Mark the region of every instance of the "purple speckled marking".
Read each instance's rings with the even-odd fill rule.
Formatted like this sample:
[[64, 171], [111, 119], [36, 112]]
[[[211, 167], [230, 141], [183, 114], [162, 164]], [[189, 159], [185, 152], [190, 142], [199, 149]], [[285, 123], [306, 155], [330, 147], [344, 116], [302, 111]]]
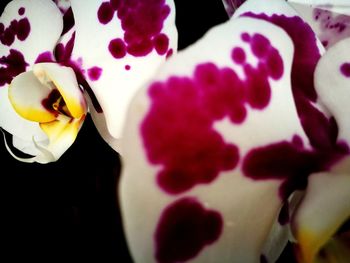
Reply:
[[127, 70], [127, 71], [131, 69], [131, 66], [129, 65], [125, 65], [125, 70]]
[[[48, 111], [54, 114], [55, 114], [56, 118], [58, 116], [59, 112], [65, 112], [64, 108], [65, 104], [64, 100], [63, 99], [59, 99], [61, 98], [61, 94], [60, 93], [57, 89], [53, 89], [49, 94], [47, 98], [43, 99], [41, 103], [44, 108]], [[60, 104], [56, 105], [58, 101], [59, 103]]]
[[72, 27], [73, 29], [74, 23], [75, 25], [74, 15], [71, 7], [65, 11], [63, 17], [63, 29], [61, 35], [63, 35], [68, 32]]
[[29, 36], [30, 30], [30, 24], [28, 18], [25, 17], [17, 21], [16, 19], [12, 20], [9, 26], [5, 28], [4, 24], [0, 23], [0, 41], [3, 45], [10, 46], [12, 45], [16, 38], [16, 36], [18, 40], [23, 41]]
[[119, 38], [118, 38], [111, 40], [108, 46], [108, 48], [112, 56], [117, 59], [122, 58], [126, 55], [126, 48], [125, 44], [123, 40]]
[[155, 256], [158, 263], [167, 263], [184, 262], [193, 258], [196, 257], [205, 246], [212, 244], [219, 238], [222, 231], [223, 223], [222, 216], [217, 212], [213, 210], [206, 210], [203, 206], [196, 198], [185, 197], [178, 200], [166, 207], [161, 216], [156, 229], [155, 236], [155, 241], [156, 247]]
[[22, 16], [23, 15], [25, 14], [25, 9], [26, 8], [22, 7], [18, 9], [18, 14]]
[[324, 46], [327, 47], [345, 38], [350, 36], [350, 16], [344, 15], [337, 15], [336, 13], [332, 13], [331, 11], [315, 8], [313, 11], [313, 17], [315, 21], [319, 24], [320, 32], [318, 36]]
[[38, 55], [38, 56], [35, 61], [35, 63], [40, 63], [51, 62], [55, 62], [55, 59], [52, 53], [52, 52], [47, 51], [45, 52], [44, 52]]
[[121, 25], [124, 32], [123, 38], [117, 38], [112, 39], [108, 46], [108, 48], [112, 56], [117, 59], [123, 58], [127, 54], [138, 57], [147, 55], [154, 49], [160, 55], [167, 55], [169, 48], [169, 39], [165, 34], [161, 33], [164, 21], [170, 12], [170, 7], [166, 5], [164, 0], [155, 0], [133, 1], [126, 0], [122, 1], [110, 0], [101, 4], [97, 12], [97, 17], [100, 23], [105, 25], [111, 22], [115, 14], [121, 21]]
[[349, 150], [346, 145], [340, 145], [331, 151], [322, 151], [308, 150], [302, 147], [298, 147], [294, 142], [283, 141], [253, 149], [244, 157], [242, 168], [245, 175], [253, 179], [259, 180], [270, 179], [281, 179], [283, 182], [280, 188], [280, 196], [282, 200], [286, 200], [292, 192], [298, 189], [302, 190], [306, 188], [308, 176], [312, 173], [328, 170], [332, 165], [349, 153]]
[[[148, 160], [153, 164], [162, 164], [163, 169], [157, 174], [157, 181], [162, 190], [170, 194], [178, 194], [188, 190], [198, 184], [207, 184], [213, 181], [221, 172], [235, 168], [239, 159], [239, 150], [236, 145], [225, 143], [222, 137], [213, 127], [213, 123], [227, 116], [233, 123], [240, 124], [245, 120], [248, 106], [258, 109], [262, 109], [269, 105], [271, 88], [267, 79], [271, 78], [277, 79], [283, 75], [283, 64], [277, 50], [270, 45], [268, 45], [264, 56], [260, 58], [256, 68], [247, 63], [241, 64], [246, 76], [246, 80], [241, 80], [231, 68], [218, 68], [214, 63], [205, 63], [197, 65], [192, 78], [186, 77], [170, 77], [166, 82], [156, 82], [151, 85], [148, 93], [152, 102], [151, 107], [141, 126], [141, 132], [147, 154]], [[247, 43], [251, 48], [261, 41], [268, 41], [265, 37], [252, 35]], [[280, 68], [273, 67], [269, 64], [270, 60], [274, 61]], [[235, 51], [239, 47], [233, 47], [232, 52], [235, 61]]]
[[10, 84], [14, 77], [15, 77], [19, 74], [26, 71], [26, 67], [29, 66], [21, 52], [18, 51], [14, 49], [10, 49], [9, 54], [10, 55], [0, 57], [0, 87], [4, 86], [6, 84]]
[[341, 73], [345, 76], [345, 77], [350, 78], [350, 63], [343, 63], [340, 68]]
[[292, 68], [292, 90], [297, 110], [302, 126], [310, 141], [313, 147], [317, 149], [329, 149], [334, 148], [337, 133], [335, 119], [329, 118], [311, 104], [317, 101], [317, 94], [314, 85], [314, 72], [317, 64], [321, 56], [318, 49], [315, 34], [308, 24], [307, 24], [299, 17], [287, 17], [283, 15], [276, 15], [268, 16], [264, 14], [258, 14], [248, 13], [244, 15], [266, 20], [275, 24], [283, 28], [288, 33], [292, 40], [295, 48], [295, 51]]
[[238, 64], [244, 64], [246, 61], [246, 55], [243, 49], [239, 47], [232, 49], [232, 53], [231, 56], [233, 61]]
[[90, 79], [90, 80], [95, 81], [97, 81], [101, 76], [102, 72], [102, 68], [98, 67], [94, 66], [96, 67], [93, 67], [89, 69], [88, 70], [88, 75]]

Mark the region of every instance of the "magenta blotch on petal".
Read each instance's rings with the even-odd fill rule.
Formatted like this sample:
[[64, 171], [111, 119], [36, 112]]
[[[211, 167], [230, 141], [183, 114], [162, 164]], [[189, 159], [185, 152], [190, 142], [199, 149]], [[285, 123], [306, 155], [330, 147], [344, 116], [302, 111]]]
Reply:
[[223, 223], [222, 215], [214, 210], [206, 210], [203, 206], [196, 198], [184, 197], [167, 206], [161, 216], [155, 233], [156, 253], [157, 262], [162, 263], [168, 263], [183, 262], [195, 257], [204, 247], [213, 243], [219, 238], [222, 231]]
[[340, 70], [341, 72], [344, 76], [349, 78], [350, 76], [350, 63], [345, 63], [341, 65]]

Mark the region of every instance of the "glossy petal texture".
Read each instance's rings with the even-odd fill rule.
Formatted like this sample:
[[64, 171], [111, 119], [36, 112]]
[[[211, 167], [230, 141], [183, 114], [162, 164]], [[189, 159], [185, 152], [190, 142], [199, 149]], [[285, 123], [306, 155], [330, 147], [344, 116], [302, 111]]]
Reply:
[[1, 33], [0, 60], [0, 126], [7, 131], [22, 140], [43, 140], [46, 136], [37, 124], [26, 120], [19, 116], [14, 110], [8, 99], [8, 85], [16, 75], [30, 69], [36, 60], [38, 55], [48, 50], [52, 50], [60, 36], [63, 27], [62, 16], [59, 10], [52, 1], [40, 0], [14, 0], [8, 4], [3, 13], [0, 20], [2, 29]]
[[[333, 9], [330, 10], [326, 9], [322, 6], [313, 5], [297, 4], [290, 1], [292, 6], [297, 10], [299, 15], [310, 25], [324, 46], [328, 48], [343, 39], [350, 37], [350, 14], [337, 13], [343, 11], [338, 9], [336, 13]], [[350, 10], [350, 4], [348, 1], [348, 7]]]
[[[154, 81], [139, 92], [131, 104], [123, 136], [124, 166], [121, 183], [121, 202], [125, 228], [130, 249], [136, 262], [177, 262], [181, 261], [202, 262], [215, 262], [218, 258], [222, 262], [259, 262], [267, 238], [282, 206], [283, 199], [280, 194], [282, 182], [279, 178], [255, 180], [247, 177], [246, 164], [251, 150], [278, 142], [291, 142], [295, 136], [307, 144], [307, 138], [300, 124], [293, 98], [290, 82], [290, 75], [293, 52], [292, 41], [283, 30], [265, 21], [251, 18], [237, 18], [212, 29], [200, 40], [168, 61], [158, 73]], [[175, 209], [177, 216], [169, 217]], [[211, 223], [199, 225], [198, 221]], [[275, 251], [271, 258], [281, 251]], [[200, 233], [210, 233], [209, 237]]]
[[[101, 1], [88, 1], [72, 0], [71, 4], [76, 24], [75, 42], [72, 57], [73, 61], [79, 61], [83, 74], [101, 106], [101, 110], [94, 108], [94, 119], [97, 126], [103, 125], [99, 129], [107, 142], [120, 139], [122, 126], [125, 120], [125, 116], [128, 105], [136, 90], [151, 78], [158, 68], [177, 48], [177, 33], [175, 25], [175, 9], [173, 1]], [[110, 146], [116, 145], [112, 141]]]
[[[332, 252], [328, 246], [346, 246], [346, 244], [331, 244], [327, 245], [328, 242], [333, 242], [332, 237], [338, 230], [350, 217], [350, 194], [349, 190], [350, 184], [350, 178], [349, 174], [350, 168], [350, 159], [346, 158], [329, 172], [327, 172], [310, 176], [307, 190], [300, 206], [297, 211], [293, 221], [293, 226], [295, 230], [295, 234], [300, 250], [300, 262], [310, 263], [317, 259], [321, 262], [324, 253], [320, 250], [325, 247], [327, 253]], [[337, 254], [326, 256], [330, 258], [337, 258]], [[343, 251], [350, 254], [350, 246]], [[324, 262], [342, 262], [329, 260]]]
[[[9, 91], [9, 98], [14, 108], [18, 114], [24, 118], [35, 122], [40, 123], [40, 127], [47, 136], [48, 142], [39, 143], [33, 139], [34, 147], [39, 151], [35, 157], [27, 159], [20, 159], [23, 161], [45, 163], [57, 160], [71, 145], [75, 139], [87, 112], [87, 106], [83, 94], [78, 85], [74, 72], [71, 68], [60, 66], [55, 63], [38, 63], [33, 66], [33, 70], [25, 72], [15, 77], [10, 86]], [[16, 140], [21, 148], [28, 147], [28, 143], [21, 147], [21, 141]], [[34, 152], [29, 150], [24, 150], [27, 152]]]

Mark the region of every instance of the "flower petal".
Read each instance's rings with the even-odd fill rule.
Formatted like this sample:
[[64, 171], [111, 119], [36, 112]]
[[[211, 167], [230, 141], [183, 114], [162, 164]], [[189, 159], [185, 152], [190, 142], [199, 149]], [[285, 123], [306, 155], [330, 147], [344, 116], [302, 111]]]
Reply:
[[339, 132], [338, 137], [340, 141], [345, 140], [349, 145], [350, 141], [350, 122], [348, 117], [350, 113], [350, 108], [348, 103], [348, 99], [350, 95], [349, 84], [350, 86], [350, 55], [349, 51], [350, 41], [350, 37], [337, 43], [328, 50], [320, 60], [316, 68], [315, 75], [315, 86], [322, 102], [334, 116], [337, 121]]
[[[290, 74], [293, 55], [292, 41], [283, 30], [266, 21], [250, 18], [237, 18], [212, 29], [199, 41], [167, 61], [159, 71], [154, 80], [137, 93], [130, 106], [122, 139], [123, 159], [123, 170], [120, 186], [121, 207], [127, 240], [135, 262], [181, 262], [189, 260], [196, 262], [212, 262], [218, 259], [224, 262], [258, 262], [268, 236], [282, 205], [284, 195], [281, 186], [285, 179], [255, 174], [253, 155], [260, 149], [264, 150], [275, 143], [287, 143], [296, 135], [301, 145], [308, 142], [297, 115], [290, 84]], [[270, 165], [280, 171], [274, 159], [272, 153]], [[151, 203], [152, 209], [147, 209]]]
[[[73, 60], [81, 62], [81, 68], [98, 101], [102, 108], [110, 136], [119, 139], [127, 108], [132, 97], [142, 84], [149, 81], [160, 65], [162, 65], [168, 56], [177, 49], [177, 33], [175, 25], [175, 8], [172, 0], [162, 1], [89, 1], [72, 0], [71, 4], [75, 19], [76, 32], [74, 49], [72, 55]], [[93, 31], [94, 38], [90, 38]]]
[[48, 98], [51, 91], [51, 89], [41, 84], [38, 79], [33, 73], [33, 71], [29, 71], [20, 74], [14, 79], [9, 87], [8, 95], [13, 107], [19, 115], [28, 120], [36, 122], [48, 122], [52, 121], [56, 119], [56, 113], [47, 109], [44, 105], [43, 101]]
[[41, 148], [43, 153], [48, 152], [53, 156], [54, 160], [48, 160], [40, 155], [37, 156], [36, 159], [37, 162], [44, 163], [58, 160], [65, 151], [72, 145], [75, 140], [78, 133], [85, 118], [85, 114], [79, 119], [73, 119], [63, 115], [60, 115], [58, 119], [52, 122], [46, 123], [41, 123], [40, 126], [45, 133], [49, 139], [49, 144], [46, 146], [38, 147], [39, 149]]
[[300, 206], [297, 210], [293, 220], [293, 225], [294, 233], [300, 248], [300, 258], [301, 262], [310, 263], [314, 260], [321, 249], [330, 239], [344, 222], [350, 218], [350, 194], [349, 190], [350, 184], [350, 158], [347, 157], [330, 171], [319, 174], [314, 174], [309, 177], [309, 182], [305, 197], [304, 197]]

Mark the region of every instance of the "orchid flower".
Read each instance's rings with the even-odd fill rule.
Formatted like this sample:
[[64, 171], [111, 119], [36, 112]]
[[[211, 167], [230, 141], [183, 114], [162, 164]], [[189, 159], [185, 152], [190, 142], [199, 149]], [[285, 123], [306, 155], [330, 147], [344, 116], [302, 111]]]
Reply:
[[177, 50], [177, 33], [174, 21], [175, 14], [173, 1], [107, 1], [99, 0], [95, 1], [63, 0], [54, 1], [46, 0], [14, 0], [7, 5], [0, 19], [0, 127], [12, 135], [14, 147], [34, 157], [28, 158], [20, 158], [14, 155], [7, 144], [7, 148], [14, 157], [20, 161], [46, 163], [58, 160], [63, 153], [72, 145], [87, 114], [88, 108], [101, 136], [119, 153], [120, 132], [129, 100], [142, 83], [148, 80], [162, 63]]
[[[211, 29], [198, 41], [168, 60], [149, 83], [145, 84], [131, 101], [123, 132], [123, 168], [120, 186], [121, 209], [126, 236], [134, 262], [275, 262], [288, 241], [295, 243], [299, 262], [339, 262], [333, 259], [348, 260], [349, 250], [348, 233], [341, 227], [350, 217], [349, 114], [350, 107], [346, 102], [349, 95], [350, 66], [349, 38], [345, 35], [337, 39], [330, 38], [327, 45], [307, 19], [300, 15], [294, 5], [283, 0], [247, 0], [237, 9], [231, 8], [232, 17], [226, 22]], [[343, 1], [332, 6], [332, 11], [347, 10], [350, 4]], [[317, 1], [323, 5], [327, 1]]]

